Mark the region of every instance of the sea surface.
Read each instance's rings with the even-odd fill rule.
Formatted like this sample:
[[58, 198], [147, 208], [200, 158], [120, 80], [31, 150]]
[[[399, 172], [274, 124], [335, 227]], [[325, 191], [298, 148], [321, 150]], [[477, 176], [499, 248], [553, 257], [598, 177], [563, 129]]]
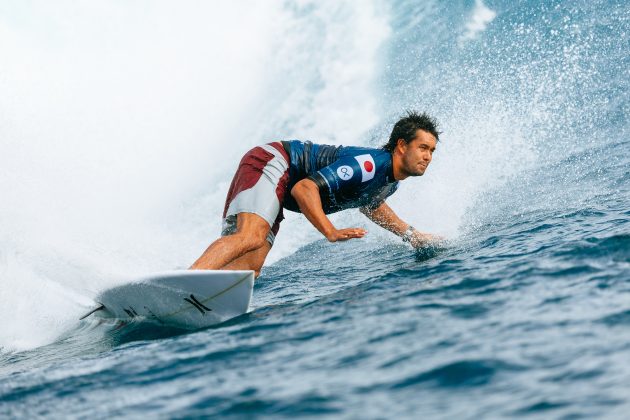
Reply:
[[[169, 3], [0, 2], [0, 128], [0, 418], [405, 418], [466, 419], [489, 418], [626, 419], [630, 413], [630, 5], [624, 1], [324, 1]], [[416, 251], [352, 211], [332, 216], [337, 227], [362, 226], [370, 231], [365, 239], [328, 244], [300, 215], [287, 214], [276, 244], [256, 284], [249, 313], [215, 327], [188, 333], [134, 325], [117, 329], [77, 318], [93, 305], [93, 297], [125, 275], [187, 267], [219, 233], [223, 199], [240, 155], [257, 144], [282, 138], [307, 138], [324, 143], [378, 146], [386, 141], [392, 125], [408, 108], [426, 111], [438, 118], [443, 134], [426, 176], [406, 181], [388, 203], [417, 229], [446, 236], [446, 242]]]

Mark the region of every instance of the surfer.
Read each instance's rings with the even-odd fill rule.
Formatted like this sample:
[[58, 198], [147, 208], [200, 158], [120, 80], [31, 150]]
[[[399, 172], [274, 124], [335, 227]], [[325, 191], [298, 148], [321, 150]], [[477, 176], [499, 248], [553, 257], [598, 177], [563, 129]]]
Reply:
[[279, 141], [255, 147], [244, 155], [230, 186], [224, 208], [221, 237], [211, 244], [190, 268], [203, 269], [254, 270], [257, 277], [273, 244], [283, 217], [283, 209], [303, 213], [312, 225], [331, 242], [343, 241], [363, 237], [368, 231], [358, 227], [336, 228], [326, 215], [349, 208], [357, 208], [373, 222], [399, 236], [414, 247], [420, 247], [437, 238], [432, 235], [420, 232], [397, 216], [384, 200], [398, 189], [398, 182], [412, 176], [422, 176], [431, 162], [439, 136], [435, 119], [425, 113], [410, 112], [394, 125], [389, 141], [379, 149], [373, 148], [323, 145], [299, 140]]

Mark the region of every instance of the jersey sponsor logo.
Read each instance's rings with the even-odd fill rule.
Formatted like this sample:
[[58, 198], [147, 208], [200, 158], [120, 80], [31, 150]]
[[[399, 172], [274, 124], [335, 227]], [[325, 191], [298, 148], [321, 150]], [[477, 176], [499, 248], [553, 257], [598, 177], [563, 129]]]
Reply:
[[348, 180], [352, 178], [354, 174], [352, 167], [345, 165], [344, 166], [340, 166], [337, 170], [337, 174], [340, 179], [345, 180], [343, 181]]
[[358, 162], [361, 169], [362, 174], [362, 178], [361, 182], [365, 182], [370, 180], [374, 178], [375, 172], [375, 164], [373, 159], [370, 154], [362, 154], [364, 155], [355, 156], [355, 158]]

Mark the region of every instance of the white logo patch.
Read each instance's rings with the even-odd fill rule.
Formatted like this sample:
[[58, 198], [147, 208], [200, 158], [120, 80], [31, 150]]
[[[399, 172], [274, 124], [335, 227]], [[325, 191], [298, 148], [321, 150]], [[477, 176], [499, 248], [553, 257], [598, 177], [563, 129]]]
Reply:
[[353, 169], [349, 166], [345, 165], [340, 167], [337, 170], [337, 174], [343, 181], [348, 180], [352, 178], [354, 174], [354, 173]]
[[374, 178], [375, 172], [375, 164], [373, 159], [370, 154], [362, 154], [364, 155], [355, 156], [355, 158], [358, 162], [362, 172], [362, 181], [360, 182], [365, 182], [370, 180]]

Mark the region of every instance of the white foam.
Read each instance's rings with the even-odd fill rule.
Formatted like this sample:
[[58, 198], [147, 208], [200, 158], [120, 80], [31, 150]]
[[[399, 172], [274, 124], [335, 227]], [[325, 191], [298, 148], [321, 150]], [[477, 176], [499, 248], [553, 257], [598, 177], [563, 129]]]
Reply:
[[118, 274], [151, 271], [187, 264], [199, 247], [186, 221], [178, 220], [180, 204], [201, 189], [212, 189], [234, 152], [224, 149], [238, 134], [239, 119], [257, 99], [262, 81], [264, 59], [269, 56], [269, 38], [278, 7], [200, 2], [176, 7], [167, 2], [142, 2], [126, 5], [62, 2], [37, 6], [18, 4], [0, 18], [2, 68], [0, 72], [0, 138], [0, 189], [3, 203], [0, 209], [0, 254], [4, 256], [0, 273], [2, 294], [0, 344], [4, 349], [22, 349], [48, 342], [69, 326], [65, 322], [79, 314], [87, 303], [68, 298], [78, 291], [86, 297], [113, 283]]
[[[14, 5], [0, 17], [2, 67], [0, 71], [0, 192], [3, 202], [0, 208], [0, 318], [0, 348], [17, 351], [51, 342], [70, 327], [97, 291], [111, 285], [122, 275], [188, 266], [218, 234], [224, 197], [241, 154], [253, 145], [283, 137], [308, 137], [320, 142], [362, 144], [361, 134], [377, 120], [375, 101], [371, 92], [379, 46], [388, 35], [386, 12], [373, 5], [331, 2], [266, 3], [246, 2], [194, 2], [176, 6], [169, 2], [139, 2], [127, 4], [63, 2]], [[290, 226], [291, 216], [284, 226], [269, 262], [286, 255], [316, 234], [301, 220]]]

